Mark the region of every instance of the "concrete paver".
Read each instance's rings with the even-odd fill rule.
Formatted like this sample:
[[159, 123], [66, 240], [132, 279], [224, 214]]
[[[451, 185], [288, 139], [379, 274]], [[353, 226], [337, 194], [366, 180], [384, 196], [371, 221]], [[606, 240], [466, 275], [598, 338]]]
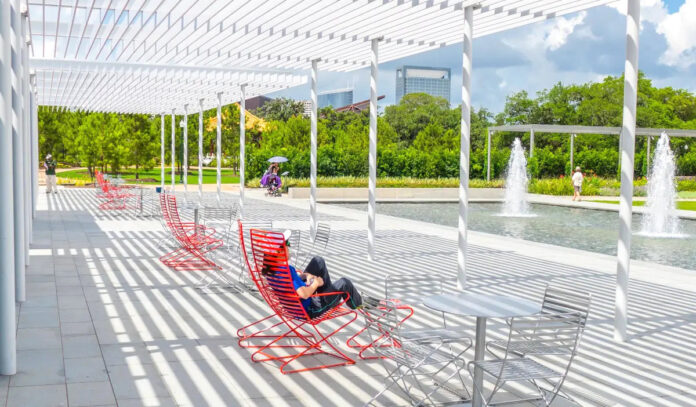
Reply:
[[[164, 251], [156, 245], [163, 236], [158, 220], [126, 213], [100, 211], [92, 190], [64, 189], [56, 196], [41, 196], [27, 281], [27, 298], [18, 315], [18, 374], [8, 379], [0, 377], [0, 407], [9, 392], [7, 405], [134, 406], [156, 406], [361, 405], [384, 384], [384, 371], [377, 361], [359, 361], [353, 366], [281, 376], [275, 363], [251, 363], [251, 350], [237, 347], [236, 329], [268, 314], [268, 308], [256, 298], [222, 286], [206, 291], [195, 287], [205, 273], [172, 271], [157, 260]], [[637, 261], [632, 262], [630, 297], [630, 342], [617, 344], [612, 338], [615, 271], [614, 257], [480, 233], [469, 232], [468, 290], [483, 293], [505, 293], [539, 301], [547, 283], [592, 292], [593, 305], [581, 352], [573, 366], [566, 389], [581, 405], [596, 406], [625, 405], [688, 405], [696, 396], [696, 280], [696, 272]], [[454, 228], [378, 215], [377, 261], [366, 261], [366, 220], [364, 212], [319, 204], [319, 221], [331, 223], [332, 231], [326, 258], [332, 275], [350, 277], [360, 289], [373, 295], [383, 295], [385, 275], [397, 273], [439, 274], [455, 285], [457, 233]], [[250, 190], [245, 211], [245, 219], [273, 218], [275, 227], [299, 229], [307, 237], [308, 202], [284, 199], [264, 199]], [[423, 328], [438, 322], [426, 310], [418, 309], [412, 324]], [[507, 332], [504, 321], [489, 321], [489, 339], [502, 339]], [[408, 405], [402, 394], [388, 392], [377, 402], [381, 405]], [[233, 258], [221, 259], [226, 271], [236, 278], [239, 269]], [[473, 319], [453, 318], [451, 323], [461, 325], [473, 336]], [[363, 323], [359, 320], [334, 342], [339, 345]], [[225, 202], [236, 202], [237, 197], [225, 194]]]

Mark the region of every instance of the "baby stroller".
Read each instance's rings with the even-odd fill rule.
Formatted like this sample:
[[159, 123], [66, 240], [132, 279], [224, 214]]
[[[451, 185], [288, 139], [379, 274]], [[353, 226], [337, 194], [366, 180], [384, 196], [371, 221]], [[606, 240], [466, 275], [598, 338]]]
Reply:
[[[281, 193], [282, 181], [281, 176], [276, 173], [267, 173], [261, 180], [261, 186], [266, 188], [265, 196], [272, 196], [279, 197], [283, 194]], [[284, 172], [282, 175], [284, 176], [288, 174], [288, 172]]]

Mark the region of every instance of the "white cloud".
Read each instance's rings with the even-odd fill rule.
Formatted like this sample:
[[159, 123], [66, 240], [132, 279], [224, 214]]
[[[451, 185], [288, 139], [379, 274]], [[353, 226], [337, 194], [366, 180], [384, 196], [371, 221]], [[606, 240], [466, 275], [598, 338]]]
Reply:
[[[659, 59], [660, 63], [667, 65], [684, 69], [696, 63], [696, 0], [686, 0], [677, 12], [670, 14], [663, 0], [641, 0], [641, 22], [649, 22], [655, 24], [658, 33], [664, 35], [667, 43], [667, 48]], [[608, 5], [625, 15], [627, 11], [627, 0]]]
[[569, 18], [557, 18], [545, 37], [544, 43], [546, 48], [553, 51], [559, 48], [565, 44], [569, 35], [573, 33], [575, 27], [583, 23], [587, 13], [583, 11], [584, 12], [578, 13], [575, 17]]
[[[668, 14], [668, 11], [663, 0], [641, 0], [640, 4], [641, 6], [641, 21], [645, 21], [657, 24], [661, 23]], [[608, 4], [608, 6], [617, 9], [621, 14], [626, 15], [627, 13], [627, 6], [628, 2], [625, 0]]]
[[668, 15], [657, 26], [657, 32], [664, 35], [668, 43], [668, 47], [664, 54], [660, 57], [660, 62], [670, 66], [676, 66], [681, 68], [685, 68], [696, 63], [696, 0], [687, 0], [680, 8], [678, 12]]

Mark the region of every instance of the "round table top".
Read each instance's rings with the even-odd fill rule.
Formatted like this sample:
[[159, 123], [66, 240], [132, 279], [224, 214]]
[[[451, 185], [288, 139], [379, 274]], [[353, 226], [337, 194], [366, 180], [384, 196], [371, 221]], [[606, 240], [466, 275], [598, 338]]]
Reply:
[[528, 316], [533, 315], [541, 311], [541, 304], [536, 302], [517, 297], [508, 296], [470, 293], [459, 293], [457, 294], [443, 294], [426, 297], [423, 302], [424, 305], [432, 309], [455, 315], [466, 316], [502, 318]]

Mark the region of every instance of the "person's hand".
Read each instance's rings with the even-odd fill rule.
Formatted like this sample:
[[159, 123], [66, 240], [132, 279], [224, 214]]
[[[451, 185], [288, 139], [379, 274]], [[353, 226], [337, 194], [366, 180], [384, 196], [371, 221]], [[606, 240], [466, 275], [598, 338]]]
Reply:
[[314, 279], [317, 284], [317, 287], [320, 287], [324, 285], [324, 282], [322, 278], [318, 276], [314, 276]]

